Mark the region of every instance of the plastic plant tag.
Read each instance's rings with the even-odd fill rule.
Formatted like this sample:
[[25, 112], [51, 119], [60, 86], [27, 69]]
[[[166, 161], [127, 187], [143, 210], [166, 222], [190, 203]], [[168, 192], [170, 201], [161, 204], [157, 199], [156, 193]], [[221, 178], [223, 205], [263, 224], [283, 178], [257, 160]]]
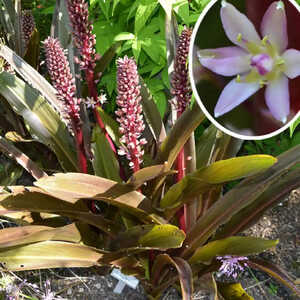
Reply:
[[113, 269], [111, 276], [118, 280], [119, 280], [114, 290], [114, 293], [119, 294], [121, 294], [125, 286], [127, 285], [132, 288], [135, 289], [139, 283], [139, 280], [133, 276], [129, 276], [124, 274], [118, 269]]

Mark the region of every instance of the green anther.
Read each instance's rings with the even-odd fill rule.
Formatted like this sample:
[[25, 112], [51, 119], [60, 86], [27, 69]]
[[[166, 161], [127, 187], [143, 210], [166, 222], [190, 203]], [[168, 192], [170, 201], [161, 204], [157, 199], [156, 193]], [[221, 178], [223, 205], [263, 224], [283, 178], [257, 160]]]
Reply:
[[242, 35], [240, 32], [237, 36], [237, 41], [240, 42], [242, 41]]
[[260, 45], [253, 42], [247, 42], [246, 45], [248, 52], [249, 52], [254, 55], [258, 54], [262, 52], [261, 46]]
[[241, 82], [241, 78], [239, 74], [238, 74], [236, 78], [236, 82], [239, 83]]
[[268, 83], [267, 82], [266, 80], [265, 80], [260, 80], [259, 83], [261, 88]]
[[263, 46], [266, 46], [267, 44], [267, 42], [269, 38], [268, 36], [265, 36], [262, 40], [261, 42]]
[[284, 64], [285, 62], [283, 58], [279, 58], [276, 62], [275, 64], [279, 66]]

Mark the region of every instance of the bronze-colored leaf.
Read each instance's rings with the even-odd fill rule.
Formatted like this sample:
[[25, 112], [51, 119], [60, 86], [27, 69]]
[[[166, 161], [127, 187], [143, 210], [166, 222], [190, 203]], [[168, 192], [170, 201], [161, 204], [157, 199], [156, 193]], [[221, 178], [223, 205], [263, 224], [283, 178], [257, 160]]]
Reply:
[[2, 267], [6, 270], [16, 271], [51, 268], [84, 267], [99, 266], [99, 260], [105, 252], [89, 247], [82, 245], [65, 242], [53, 241], [45, 241], [32, 244], [19, 246], [0, 250], [0, 259]]
[[278, 162], [273, 166], [263, 173], [246, 179], [228, 192], [207, 211], [205, 215], [200, 218], [197, 223], [187, 236], [185, 243], [189, 246], [183, 251], [185, 255], [191, 254], [197, 247], [201, 246], [214, 231], [222, 224], [226, 222], [243, 208], [254, 202], [261, 194], [278, 181], [278, 179], [289, 173], [292, 168], [300, 162], [300, 145], [299, 145], [287, 151], [278, 157]]
[[7, 228], [0, 230], [0, 249], [15, 246], [34, 243], [49, 240], [56, 241], [81, 242], [81, 236], [75, 224], [74, 224], [67, 225], [63, 227], [55, 228], [44, 226], [39, 226], [35, 225], [18, 227]]
[[156, 165], [140, 169], [140, 170], [134, 173], [128, 181], [127, 184], [131, 186], [135, 190], [142, 186], [144, 183], [153, 179], [160, 176], [166, 176], [164, 175], [174, 174], [175, 172], [168, 169], [166, 164], [161, 164], [163, 165]]
[[[12, 193], [0, 194], [0, 212], [9, 217], [23, 217], [24, 212], [51, 213], [55, 213], [64, 216], [74, 218], [95, 226], [102, 230], [108, 234], [113, 235], [117, 232], [115, 224], [111, 221], [105, 219], [104, 217], [90, 213], [86, 205], [82, 201], [78, 201], [78, 199], [69, 199], [69, 202], [59, 199], [48, 194], [37, 188], [31, 187], [25, 188], [21, 186], [16, 187], [9, 187]], [[19, 213], [15, 216], [14, 215], [13, 211], [21, 212], [21, 216], [19, 216]]]
[[246, 263], [252, 268], [254, 268], [267, 273], [275, 279], [277, 280], [290, 289], [299, 297], [300, 297], [300, 292], [299, 288], [295, 285], [294, 280], [283, 270], [278, 266], [269, 262], [264, 261], [260, 259], [251, 259]]
[[113, 240], [111, 245], [112, 249], [137, 248], [144, 248], [164, 250], [171, 248], [180, 248], [185, 238], [184, 232], [175, 226], [167, 224], [163, 225], [146, 225], [131, 227], [126, 231], [118, 235], [115, 240]]
[[167, 265], [173, 265], [177, 270], [180, 282], [183, 300], [191, 300], [193, 293], [193, 280], [192, 271], [190, 266], [183, 258], [177, 257], [172, 258], [167, 254], [162, 254], [157, 256], [154, 262], [152, 269], [152, 284], [156, 284], [162, 272]]

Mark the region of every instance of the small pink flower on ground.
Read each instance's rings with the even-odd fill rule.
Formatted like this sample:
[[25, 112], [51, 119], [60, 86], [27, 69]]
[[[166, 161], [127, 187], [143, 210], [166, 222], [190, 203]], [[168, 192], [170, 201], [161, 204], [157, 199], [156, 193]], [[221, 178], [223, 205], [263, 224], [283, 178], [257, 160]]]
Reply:
[[261, 24], [261, 31], [263, 38], [261, 39], [254, 26], [246, 16], [238, 11], [233, 5], [223, 0], [221, 10], [221, 19], [226, 35], [236, 46], [199, 50], [198, 55], [201, 64], [205, 67], [218, 74], [225, 76], [238, 76], [229, 82], [222, 92], [214, 110], [215, 117], [219, 117], [235, 108], [254, 94], [265, 85], [265, 102], [270, 112], [275, 119], [285, 124], [290, 113], [289, 79], [297, 78], [300, 74], [300, 51], [295, 49], [286, 49], [288, 44], [287, 25], [287, 21], [284, 4], [281, 0], [272, 3], [264, 14]]
[[118, 93], [117, 100], [117, 104], [119, 108], [116, 112], [117, 120], [120, 124], [120, 132], [123, 136], [120, 140], [126, 147], [119, 148], [119, 155], [125, 155], [130, 162], [129, 165], [134, 171], [138, 171], [140, 163], [142, 163], [142, 157], [144, 153], [142, 147], [146, 142], [145, 138], [141, 138], [142, 133], [145, 129], [145, 125], [143, 120], [142, 107], [140, 103], [141, 100], [139, 78], [136, 63], [132, 58], [125, 57], [117, 59], [117, 89]]
[[[247, 257], [239, 256], [234, 256], [227, 255], [223, 256], [218, 256], [216, 259], [222, 262], [222, 264], [219, 270], [219, 274], [221, 275], [225, 275], [228, 277], [232, 276], [234, 279], [237, 278], [239, 272], [241, 272], [244, 270], [244, 266], [247, 266], [246, 260], [247, 262], [248, 258]], [[241, 266], [240, 262], [244, 262], [242, 264]]]

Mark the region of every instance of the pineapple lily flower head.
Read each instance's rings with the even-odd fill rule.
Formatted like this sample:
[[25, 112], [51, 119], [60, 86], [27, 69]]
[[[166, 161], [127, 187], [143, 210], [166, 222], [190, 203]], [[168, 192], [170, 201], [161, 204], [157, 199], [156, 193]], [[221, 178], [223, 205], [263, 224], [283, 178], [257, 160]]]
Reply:
[[221, 8], [221, 21], [226, 34], [229, 39], [236, 46], [199, 50], [197, 54], [201, 64], [206, 68], [217, 74], [224, 76], [236, 76], [225, 87], [222, 91], [214, 110], [214, 115], [216, 118], [225, 114], [239, 105], [265, 86], [265, 102], [272, 116], [277, 120], [286, 123], [290, 113], [289, 79], [294, 79], [300, 75], [300, 51], [295, 49], [288, 49], [287, 20], [284, 4], [281, 0], [272, 3], [264, 14], [260, 28], [262, 38], [257, 32], [254, 26], [248, 18], [237, 10], [233, 5], [223, 0]]

